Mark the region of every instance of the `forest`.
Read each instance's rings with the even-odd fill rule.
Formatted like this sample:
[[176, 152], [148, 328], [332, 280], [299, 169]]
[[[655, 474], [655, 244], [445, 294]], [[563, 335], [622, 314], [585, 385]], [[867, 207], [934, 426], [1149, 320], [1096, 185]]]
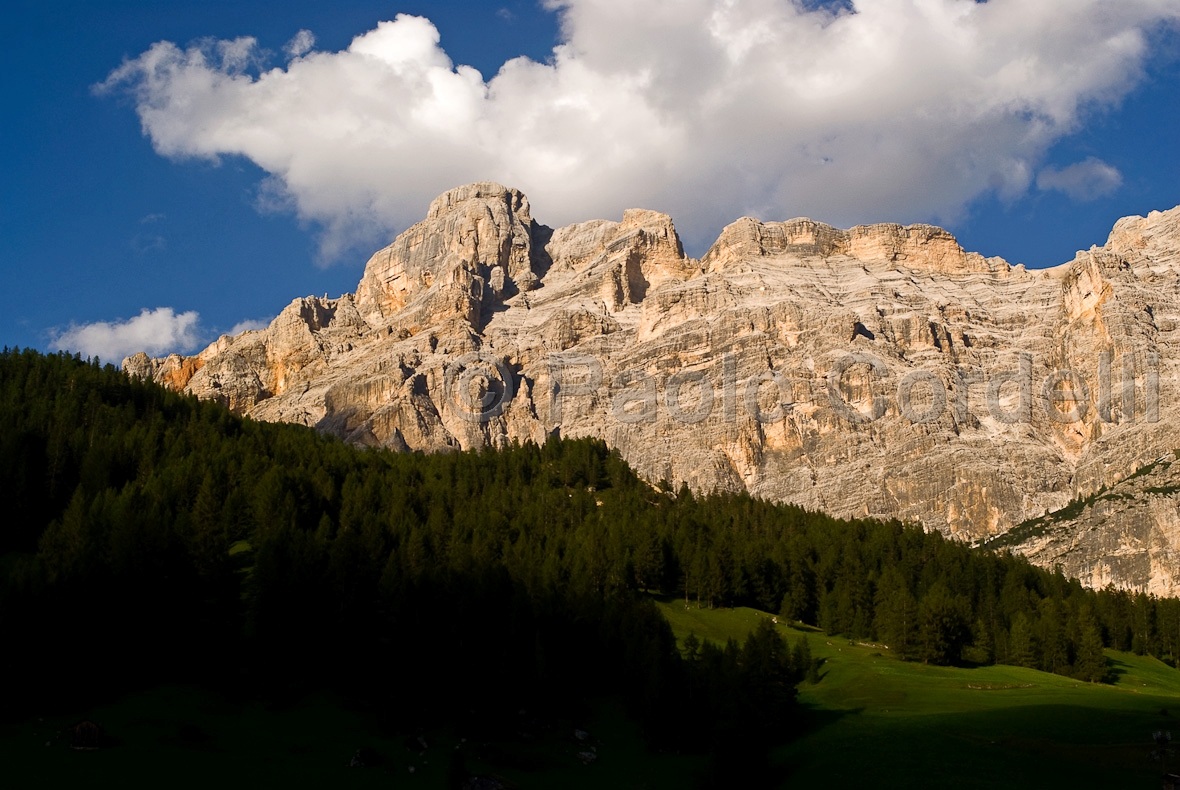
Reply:
[[178, 679], [241, 685], [279, 697], [327, 687], [366, 701], [396, 721], [495, 721], [497, 711], [572, 705], [596, 695], [618, 695], [655, 745], [744, 752], [788, 738], [805, 725], [794, 687], [819, 678], [804, 639], [792, 646], [766, 621], [743, 645], [690, 641], [679, 647], [651, 596], [677, 596], [689, 607], [749, 606], [853, 639], [878, 641], [900, 660], [948, 664], [1014, 663], [1098, 683], [1109, 678], [1104, 646], [1156, 656], [1175, 667], [1180, 653], [1180, 600], [1088, 588], [1008, 553], [978, 550], [904, 523], [840, 519], [735, 493], [701, 494], [639, 479], [617, 453], [594, 439], [566, 439], [493, 450], [426, 455], [357, 448], [300, 426], [257, 422], [76, 356], [6, 348], [0, 356], [0, 475], [8, 504], [0, 535], [0, 629], [6, 635], [0, 670], [11, 679], [13, 710], [26, 712], [50, 699], [70, 699]]

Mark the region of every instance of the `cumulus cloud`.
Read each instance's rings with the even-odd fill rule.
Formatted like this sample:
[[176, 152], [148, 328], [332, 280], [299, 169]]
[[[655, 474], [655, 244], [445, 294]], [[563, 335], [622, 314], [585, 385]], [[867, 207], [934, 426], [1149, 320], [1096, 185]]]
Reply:
[[596, 216], [617, 217], [626, 206], [643, 206], [671, 212], [692, 248], [707, 243], [723, 224], [745, 213], [776, 220], [804, 214], [840, 224], [881, 220], [954, 220], [972, 199], [988, 191], [1010, 200], [1026, 193], [1049, 145], [1079, 128], [1087, 113], [1115, 102], [1137, 83], [1149, 55], [1149, 36], [1180, 21], [1180, 0], [858, 0], [851, 6], [778, 0], [546, 0], [561, 17], [561, 41], [545, 64], [521, 57], [506, 62], [492, 78], [451, 61], [432, 22], [404, 14], [359, 36], [342, 52], [311, 51], [311, 35], [288, 47], [288, 54], [307, 49], [284, 67], [259, 69], [264, 53], [253, 38], [181, 46], [163, 41], [113, 71], [96, 90], [132, 94], [144, 131], [160, 154], [180, 159], [246, 156], [270, 174], [264, 192], [270, 205], [288, 205], [302, 218], [322, 225], [324, 256], [377, 239], [420, 219], [430, 198], [451, 186], [486, 178], [519, 187], [530, 196], [537, 218], [553, 226]]
[[161, 307], [154, 310], [144, 308], [139, 315], [125, 321], [99, 322], [71, 326], [66, 330], [53, 336], [52, 341], [56, 348], [91, 357], [96, 356], [104, 360], [117, 362], [132, 354], [143, 351], [154, 357], [173, 352], [188, 352], [196, 349], [202, 342], [199, 326], [199, 313], [192, 311], [177, 314], [171, 307]]
[[1076, 201], [1090, 201], [1109, 194], [1117, 190], [1122, 185], [1122, 175], [1116, 168], [1095, 157], [1090, 157], [1085, 160], [1060, 169], [1048, 167], [1039, 172], [1036, 183], [1039, 190], [1046, 191], [1053, 190], [1062, 192]]

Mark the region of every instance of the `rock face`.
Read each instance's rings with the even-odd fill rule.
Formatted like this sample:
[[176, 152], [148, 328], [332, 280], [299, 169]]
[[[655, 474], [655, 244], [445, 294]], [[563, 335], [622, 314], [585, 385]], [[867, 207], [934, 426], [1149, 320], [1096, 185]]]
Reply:
[[[528, 202], [523, 194], [488, 182], [454, 189], [437, 198], [430, 207], [426, 219], [399, 236], [393, 244], [372, 256], [357, 290], [356, 304], [362, 316], [375, 326], [400, 313], [400, 324], [413, 326], [415, 330], [457, 316], [474, 325], [479, 325], [485, 301], [498, 301], [511, 293], [532, 288], [538, 281], [533, 269], [531, 225]], [[407, 322], [406, 307], [421, 323]]]
[[[1040, 272], [964, 251], [948, 232], [929, 226], [872, 225], [840, 230], [805, 218], [773, 223], [744, 218], [728, 226], [700, 261], [685, 256], [670, 216], [629, 209], [620, 222], [597, 220], [554, 230], [534, 222], [523, 193], [485, 182], [453, 190], [434, 200], [427, 217], [370, 258], [354, 298], [294, 300], [267, 329], [222, 338], [194, 357], [128, 358], [125, 370], [224, 403], [240, 414], [312, 425], [358, 444], [427, 451], [542, 440], [551, 435], [600, 437], [650, 480], [685, 481], [698, 490], [739, 490], [844, 516], [897, 517], [971, 541], [987, 538], [1121, 480], [1177, 445], [1168, 427], [1179, 417], [1180, 209], [1120, 220], [1105, 246], [1078, 253], [1074, 261]], [[1145, 583], [1114, 566], [1098, 580], [1130, 585]]]
[[1168, 453], [1110, 489], [1103, 489], [1056, 512], [1024, 523], [985, 544], [997, 548], [1012, 548], [1045, 567], [1061, 566], [1064, 573], [1089, 586], [1100, 588], [1111, 584], [1165, 596], [1180, 596], [1180, 464], [1177, 453]]

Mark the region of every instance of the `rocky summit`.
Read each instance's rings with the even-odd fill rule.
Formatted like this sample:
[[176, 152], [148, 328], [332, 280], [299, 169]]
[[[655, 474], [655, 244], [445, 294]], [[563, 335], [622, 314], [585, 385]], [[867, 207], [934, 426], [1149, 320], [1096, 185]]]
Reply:
[[[1053, 269], [1033, 270], [965, 251], [948, 232], [932, 226], [881, 224], [842, 230], [803, 218], [771, 223], [743, 217], [727, 227], [700, 260], [686, 256], [669, 215], [628, 209], [620, 221], [593, 220], [554, 230], [535, 221], [523, 193], [490, 182], [456, 188], [434, 200], [424, 219], [370, 258], [354, 296], [297, 298], [265, 329], [222, 337], [195, 356], [152, 359], [141, 353], [123, 361], [124, 370], [215, 401], [256, 419], [302, 423], [364, 445], [428, 452], [542, 440], [551, 435], [601, 437], [648, 479], [705, 490], [741, 491], [847, 517], [870, 516], [914, 521], [967, 541], [993, 540], [1016, 526], [1111, 489], [1180, 446], [1174, 427], [1180, 420], [1180, 208], [1119, 220], [1106, 242]], [[1103, 519], [1055, 519], [1051, 533], [1031, 531], [1011, 544], [1043, 563], [1061, 563], [1085, 580], [1172, 594], [1180, 593], [1180, 518], [1170, 496], [1156, 504], [1170, 511], [1123, 524], [1114, 500]]]

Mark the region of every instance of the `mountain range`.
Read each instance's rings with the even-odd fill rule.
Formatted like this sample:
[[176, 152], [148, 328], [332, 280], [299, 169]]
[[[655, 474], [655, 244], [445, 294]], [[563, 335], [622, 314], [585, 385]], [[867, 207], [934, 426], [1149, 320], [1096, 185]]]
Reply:
[[354, 295], [295, 298], [266, 328], [220, 338], [196, 355], [153, 359], [142, 353], [123, 360], [123, 370], [226, 405], [255, 419], [303, 423], [360, 445], [432, 452], [544, 441], [550, 435], [602, 438], [649, 481], [699, 490], [740, 490], [840, 516], [901, 518], [967, 541], [1006, 546], [1099, 588], [1108, 584], [1166, 595], [1180, 594], [1180, 463], [1172, 469], [1180, 407], [1180, 208], [1118, 220], [1107, 241], [1056, 267], [1035, 271], [963, 250], [950, 233], [929, 225], [875, 224], [843, 230], [804, 218], [777, 222], [738, 218], [699, 260], [686, 255], [670, 216], [655, 211], [628, 209], [620, 221], [592, 220], [553, 230], [535, 221], [523, 193], [492, 182], [455, 188], [434, 200], [424, 218], [370, 258]]

